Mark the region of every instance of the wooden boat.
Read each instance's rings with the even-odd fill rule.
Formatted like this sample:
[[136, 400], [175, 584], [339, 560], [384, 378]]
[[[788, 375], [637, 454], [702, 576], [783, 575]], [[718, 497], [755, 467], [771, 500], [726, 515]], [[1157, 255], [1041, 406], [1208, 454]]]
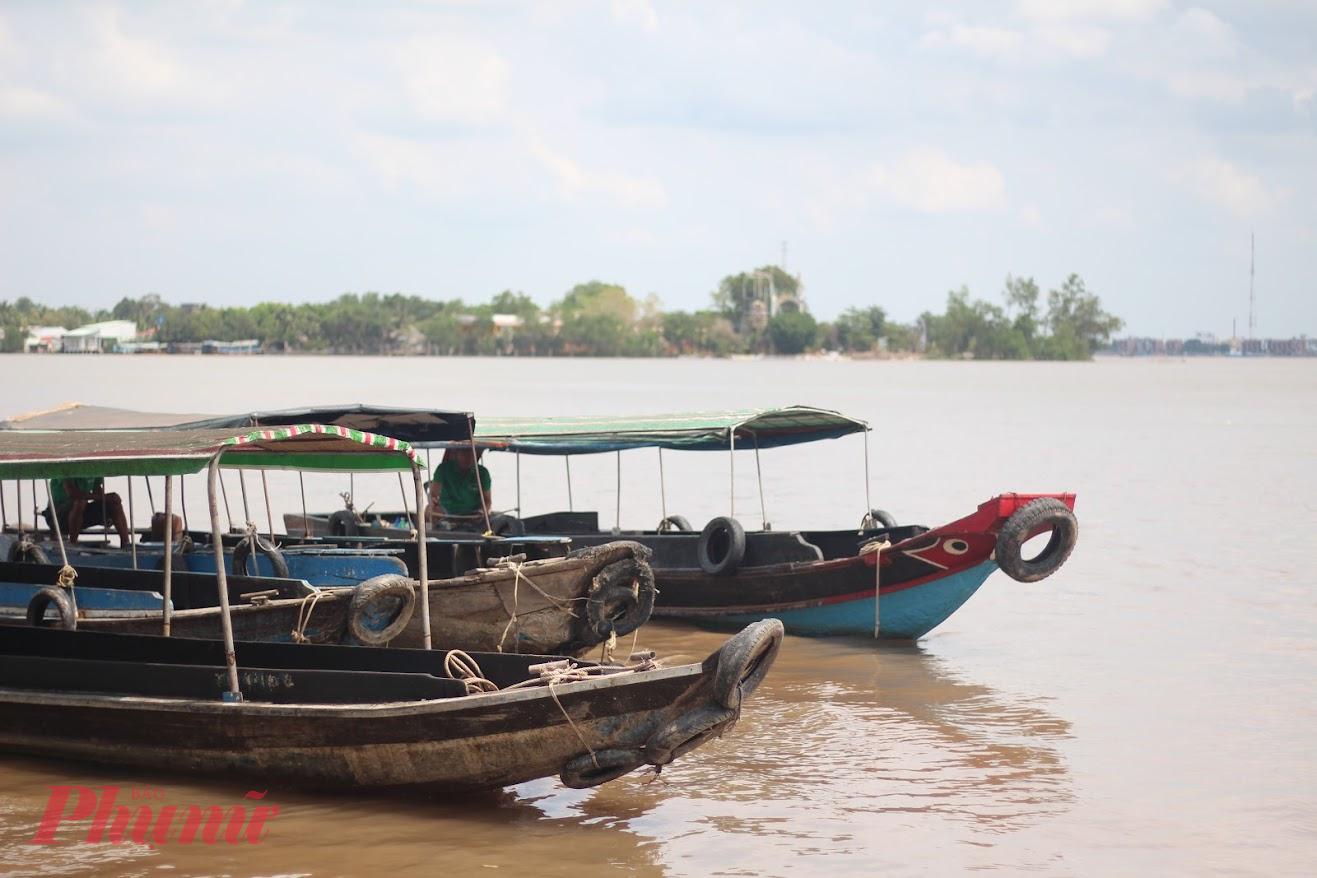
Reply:
[[[637, 630], [652, 612], [655, 588], [646, 548], [631, 541], [610, 541], [560, 558], [529, 561], [517, 558], [452, 579], [429, 580], [427, 592], [432, 630], [441, 641], [467, 649], [536, 654], [576, 655]], [[412, 611], [419, 592], [417, 581], [395, 574], [372, 578], [353, 587], [315, 589], [303, 580], [228, 576], [229, 601], [235, 639], [418, 647], [423, 640], [420, 616]], [[57, 585], [62, 568], [56, 565], [0, 563], [0, 622], [29, 622], [49, 617], [52, 624], [95, 630], [158, 634], [162, 629], [164, 579], [162, 571], [79, 567], [72, 608], [61, 610], [56, 598], [47, 600], [34, 618], [31, 604], [43, 589]], [[219, 638], [220, 614], [215, 598], [215, 575], [174, 572], [172, 629], [181, 636]]]
[[[585, 789], [647, 765], [660, 767], [733, 728], [745, 702], [771, 667], [781, 641], [781, 625], [769, 619], [747, 628], [701, 662], [665, 667], [659, 662], [607, 665], [521, 655], [237, 642], [237, 694], [226, 686], [225, 646], [219, 641], [22, 627], [6, 630], [0, 638], [0, 745], [5, 751], [196, 773], [249, 776], [270, 784], [340, 787], [422, 786], [451, 791], [490, 789], [556, 774], [568, 786]], [[498, 689], [482, 691], [487, 684], [453, 674], [460, 662]]]
[[[725, 628], [768, 616], [780, 618], [789, 633], [820, 636], [865, 634], [903, 640], [920, 638], [950, 617], [998, 568], [1019, 581], [1035, 582], [1059, 570], [1075, 546], [1078, 532], [1073, 493], [1001, 495], [982, 503], [975, 513], [933, 529], [917, 525], [898, 526], [890, 514], [869, 506], [857, 530], [745, 530], [732, 512], [712, 520], [698, 533], [682, 517], [665, 514], [658, 529], [643, 531], [601, 531], [596, 513], [560, 512], [521, 518], [526, 532], [568, 536], [578, 547], [621, 536], [649, 547], [659, 593], [653, 616], [685, 619], [708, 627]], [[797, 406], [774, 409], [619, 418], [482, 419], [475, 432], [479, 446], [516, 453], [566, 455], [641, 449], [736, 452], [740, 448], [757, 450], [868, 432], [866, 423], [831, 411]], [[1047, 546], [1035, 557], [1026, 557], [1024, 542], [1048, 533]]]
[[[574, 655], [636, 630], [650, 616], [655, 592], [646, 548], [630, 541], [609, 541], [584, 553], [567, 553], [567, 540], [553, 537], [536, 538], [542, 558], [525, 551], [494, 556], [495, 549], [525, 548], [525, 541], [506, 542], [475, 535], [446, 535], [432, 541], [419, 532], [414, 539], [355, 549], [320, 546], [278, 547], [251, 532], [231, 551], [221, 542], [187, 555], [170, 554], [170, 563], [193, 571], [214, 573], [218, 566], [245, 571], [250, 557], [259, 573], [304, 580], [320, 586], [371, 584], [371, 601], [354, 600], [358, 610], [348, 612], [348, 622], [384, 600], [376, 592], [398, 588], [403, 573], [428, 582], [428, 599], [419, 618], [397, 631], [391, 623], [363, 629], [357, 636], [363, 642], [382, 644], [384, 631], [399, 645], [420, 645], [422, 619], [436, 618], [446, 642], [466, 648]], [[287, 638], [301, 629], [283, 624], [289, 618], [302, 619], [315, 608], [273, 601], [239, 612], [239, 638]], [[76, 566], [165, 566], [163, 543], [126, 550], [61, 547], [62, 561]], [[59, 437], [63, 448], [91, 460], [98, 459], [109, 436], [143, 436], [142, 431], [98, 431], [83, 429], [46, 433], [12, 430], [0, 431], [0, 439], [13, 445], [33, 436]], [[404, 413], [391, 428], [410, 430], [421, 438], [471, 436], [467, 414], [433, 425], [436, 416], [416, 427], [417, 413]], [[182, 618], [198, 636], [212, 636], [219, 619], [218, 607], [193, 611]], [[341, 602], [353, 603], [352, 593], [330, 591], [314, 600], [322, 614], [342, 614]], [[151, 630], [149, 620], [99, 619], [93, 624], [119, 629]], [[216, 431], [182, 424], [161, 433], [172, 437], [207, 437]], [[337, 575], [314, 575], [301, 562], [335, 558]], [[442, 558], [441, 579], [429, 578], [429, 560]], [[49, 560], [50, 551], [29, 548], [15, 554]], [[348, 427], [333, 425], [335, 430], [374, 436]], [[371, 424], [379, 420], [383, 410], [370, 409]], [[267, 413], [268, 420], [287, 419], [285, 413]], [[137, 419], [160, 420], [164, 416], [139, 414]], [[363, 407], [345, 407], [356, 416]], [[336, 416], [343, 407], [323, 412]]]
[[[351, 482], [344, 496], [345, 508], [325, 516], [285, 513], [285, 535], [267, 534], [266, 546], [255, 552], [254, 535], [239, 531], [222, 533], [229, 569], [237, 573], [234, 556], [245, 541], [248, 550], [240, 553], [244, 570], [266, 576], [300, 578], [318, 586], [351, 585], [387, 573], [405, 572], [414, 578], [420, 577], [419, 546], [425, 546], [429, 576], [450, 579], [516, 554], [532, 559], [561, 557], [570, 550], [569, 540], [543, 535], [521, 537], [515, 518], [494, 516], [488, 534], [483, 527], [427, 533], [425, 541], [416, 541], [415, 512], [405, 509], [387, 516], [355, 509]], [[243, 429], [318, 423], [389, 436], [415, 446], [432, 447], [472, 441], [475, 418], [470, 413], [429, 409], [405, 409], [357, 404], [246, 412], [228, 415], [147, 412], [67, 402], [52, 409], [18, 415], [0, 421], [0, 430], [58, 430], [62, 431]], [[67, 547], [76, 562], [86, 565], [147, 568], [160, 566], [164, 549], [157, 536], [153, 545], [142, 542], [132, 552], [108, 544]], [[200, 572], [213, 572], [214, 563], [205, 551], [184, 557], [176, 553], [175, 564]], [[18, 531], [39, 546], [53, 538], [52, 533], [21, 525]], [[191, 530], [185, 535], [189, 548], [210, 543], [211, 530]], [[0, 532], [0, 560], [10, 559], [15, 542]], [[32, 555], [49, 560], [43, 548]]]
[[[215, 573], [222, 637], [216, 640], [15, 626], [0, 635], [0, 745], [8, 751], [204, 773], [239, 774], [295, 784], [342, 786], [426, 785], [443, 790], [489, 789], [556, 774], [569, 786], [589, 788], [646, 765], [662, 766], [734, 726], [745, 700], [767, 673], [781, 644], [782, 626], [771, 619], [748, 627], [700, 663], [665, 667], [649, 660], [626, 666], [512, 655], [431, 650], [426, 576], [420, 580], [423, 649], [367, 650], [347, 647], [234, 641], [227, 572], [220, 562]], [[231, 431], [125, 432], [102, 435], [0, 431], [0, 479], [162, 474], [172, 476], [207, 469], [212, 526], [218, 530], [217, 480], [220, 466], [412, 470], [419, 500], [421, 475], [407, 443], [329, 425], [303, 425], [236, 435]], [[164, 632], [171, 631], [172, 556], [166, 554], [163, 587]]]

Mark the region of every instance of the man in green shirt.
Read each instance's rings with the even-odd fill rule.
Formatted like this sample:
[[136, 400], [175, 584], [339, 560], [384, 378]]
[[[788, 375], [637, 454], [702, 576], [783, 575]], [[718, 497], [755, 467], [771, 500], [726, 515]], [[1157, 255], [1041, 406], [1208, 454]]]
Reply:
[[427, 511], [429, 518], [433, 520], [448, 517], [466, 517], [479, 518], [482, 526], [484, 514], [491, 506], [491, 478], [487, 469], [477, 461], [470, 448], [452, 448], [445, 452], [443, 459], [436, 468], [429, 489], [430, 502]]
[[120, 538], [121, 546], [128, 546], [132, 541], [122, 503], [118, 494], [105, 492], [103, 478], [84, 478], [56, 479], [50, 482], [51, 505], [43, 512], [48, 523], [54, 530], [55, 524], [51, 511], [52, 506], [62, 532], [69, 543], [75, 543], [85, 525], [105, 525], [112, 522]]

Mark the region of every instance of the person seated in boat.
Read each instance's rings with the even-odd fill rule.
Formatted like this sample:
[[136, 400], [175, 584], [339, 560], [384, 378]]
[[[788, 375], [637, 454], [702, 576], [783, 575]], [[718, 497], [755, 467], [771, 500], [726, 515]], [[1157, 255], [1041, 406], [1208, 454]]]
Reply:
[[54, 479], [50, 482], [50, 505], [42, 512], [49, 526], [54, 530], [56, 522], [52, 515], [52, 506], [62, 533], [70, 544], [76, 543], [84, 526], [103, 526], [112, 523], [120, 538], [120, 546], [128, 546], [132, 541], [122, 503], [118, 493], [105, 493], [103, 477]]
[[466, 529], [485, 526], [485, 514], [491, 507], [491, 479], [488, 469], [478, 462], [477, 456], [469, 447], [447, 449], [440, 463], [435, 469], [432, 481], [428, 483], [429, 502], [427, 508], [427, 521], [441, 527], [445, 525]]

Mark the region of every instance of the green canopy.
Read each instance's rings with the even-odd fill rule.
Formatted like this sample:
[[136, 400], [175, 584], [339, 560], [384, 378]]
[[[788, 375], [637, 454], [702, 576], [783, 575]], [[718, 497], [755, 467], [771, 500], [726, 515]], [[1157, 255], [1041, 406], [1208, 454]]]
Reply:
[[222, 467], [236, 468], [355, 472], [366, 471], [411, 471], [416, 455], [410, 444], [393, 438], [334, 425], [304, 424], [239, 432], [232, 429], [72, 431], [0, 430], [0, 479], [183, 475], [202, 471], [218, 453]]
[[526, 418], [480, 418], [474, 433], [478, 446], [532, 454], [566, 455], [652, 447], [685, 450], [728, 450], [734, 443], [736, 448], [767, 448], [823, 440], [869, 430], [867, 423], [833, 411], [802, 406], [776, 408], [654, 415]]

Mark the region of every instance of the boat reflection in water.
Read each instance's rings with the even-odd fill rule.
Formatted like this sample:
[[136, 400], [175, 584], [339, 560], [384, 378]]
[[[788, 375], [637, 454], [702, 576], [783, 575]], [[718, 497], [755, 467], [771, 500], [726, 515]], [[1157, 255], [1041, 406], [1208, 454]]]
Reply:
[[[964, 679], [951, 662], [914, 645], [877, 647], [868, 639], [787, 638], [771, 676], [756, 692], [756, 711], [743, 717], [734, 735], [711, 743], [688, 759], [680, 779], [637, 780], [592, 791], [559, 790], [540, 780], [514, 788], [549, 817], [600, 820], [626, 819], [631, 829], [659, 843], [668, 864], [693, 857], [712, 873], [736, 866], [748, 874], [782, 873], [779, 856], [859, 855], [866, 864], [917, 855], [920, 847], [978, 836], [989, 850], [1009, 834], [1034, 827], [1073, 807], [1072, 778], [1058, 746], [1072, 735], [1070, 723], [1050, 712], [1037, 698], [1016, 698]], [[669, 623], [651, 622], [645, 629], [647, 643], [696, 655], [717, 637]], [[945, 837], [918, 835], [944, 823]], [[662, 827], [701, 828], [674, 836]], [[727, 853], [711, 854], [712, 844]]]

